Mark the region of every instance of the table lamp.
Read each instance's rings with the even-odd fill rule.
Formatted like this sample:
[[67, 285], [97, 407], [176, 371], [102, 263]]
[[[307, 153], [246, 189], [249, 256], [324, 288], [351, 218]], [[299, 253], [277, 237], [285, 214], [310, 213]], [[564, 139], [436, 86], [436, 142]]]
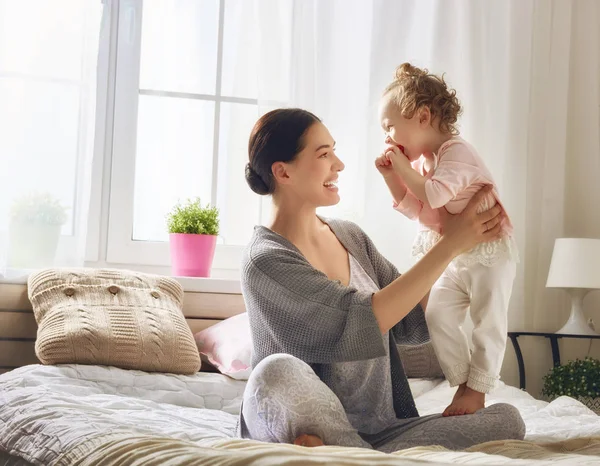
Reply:
[[546, 287], [551, 288], [563, 288], [571, 295], [571, 312], [567, 323], [555, 333], [564, 334], [598, 335], [588, 323], [583, 312], [583, 299], [588, 292], [595, 289], [600, 289], [600, 239], [570, 238], [557, 238], [555, 243], [550, 267]]

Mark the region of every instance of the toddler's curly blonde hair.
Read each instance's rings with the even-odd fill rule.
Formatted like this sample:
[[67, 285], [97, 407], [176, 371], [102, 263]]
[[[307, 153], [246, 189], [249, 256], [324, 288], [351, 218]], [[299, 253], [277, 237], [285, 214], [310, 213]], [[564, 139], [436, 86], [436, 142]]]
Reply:
[[438, 118], [440, 131], [454, 135], [459, 134], [456, 124], [459, 116], [463, 111], [454, 89], [449, 89], [444, 78], [429, 73], [427, 69], [422, 69], [414, 66], [409, 63], [404, 63], [395, 70], [395, 79], [385, 89], [383, 97], [389, 96], [391, 100], [399, 109], [403, 117], [412, 118], [420, 107], [429, 107], [432, 121]]

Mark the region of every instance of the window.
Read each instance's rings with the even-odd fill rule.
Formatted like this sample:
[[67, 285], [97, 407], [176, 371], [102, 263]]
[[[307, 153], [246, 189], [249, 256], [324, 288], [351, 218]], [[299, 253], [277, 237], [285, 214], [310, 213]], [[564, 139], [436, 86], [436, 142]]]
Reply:
[[[64, 0], [49, 2], [41, 0], [0, 0], [0, 158], [2, 167], [0, 174], [0, 271], [10, 276], [19, 270], [56, 264], [65, 265], [77, 262], [77, 250], [84, 245], [88, 203], [88, 184], [81, 182], [93, 152], [97, 54], [88, 52], [97, 48], [102, 7], [101, 2], [83, 2], [79, 0]], [[54, 206], [60, 206], [66, 217], [52, 210]], [[11, 212], [18, 212], [18, 221], [12, 218]]]
[[217, 269], [238, 269], [242, 249], [252, 234], [252, 226], [267, 219], [269, 202], [251, 193], [244, 180], [248, 136], [257, 118], [271, 108], [284, 105], [288, 98], [289, 80], [281, 79], [259, 98], [258, 63], [256, 25], [243, 20], [252, 14], [253, 2], [242, 0], [156, 0], [144, 1], [122, 0], [119, 7], [114, 122], [107, 261], [111, 263], [169, 265], [168, 237], [165, 220], [166, 214], [178, 200], [195, 197], [220, 208], [221, 230], [213, 267]]
[[246, 185], [244, 177], [249, 132], [259, 116], [274, 108], [291, 105], [306, 108], [321, 116], [339, 140], [338, 147], [348, 165], [339, 186], [346, 191], [341, 203], [320, 213], [358, 220], [363, 211], [367, 136], [368, 64], [369, 27], [359, 33], [356, 24], [369, 22], [370, 3], [357, 2], [350, 10], [344, 1], [314, 3], [274, 0], [57, 0], [50, 6], [43, 0], [0, 0], [0, 154], [3, 164], [0, 180], [4, 196], [0, 196], [0, 273], [4, 273], [10, 226], [9, 211], [14, 199], [34, 191], [47, 191], [66, 208], [68, 218], [59, 231], [58, 252], [44, 264], [38, 261], [30, 267], [16, 267], [14, 272], [23, 275], [23, 269], [57, 265], [80, 265], [136, 268], [148, 272], [167, 273], [170, 260], [165, 214], [180, 200], [196, 196], [220, 209], [221, 230], [213, 266], [214, 276], [234, 277], [254, 225], [268, 221], [271, 199], [258, 197]]

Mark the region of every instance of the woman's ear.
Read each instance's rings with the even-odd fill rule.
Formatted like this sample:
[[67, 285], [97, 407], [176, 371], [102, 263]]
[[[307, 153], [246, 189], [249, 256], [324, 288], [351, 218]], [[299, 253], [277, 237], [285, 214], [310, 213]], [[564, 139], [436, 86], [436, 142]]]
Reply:
[[272, 173], [276, 182], [280, 184], [289, 184], [290, 178], [288, 171], [288, 165], [283, 162], [276, 162], [271, 166]]

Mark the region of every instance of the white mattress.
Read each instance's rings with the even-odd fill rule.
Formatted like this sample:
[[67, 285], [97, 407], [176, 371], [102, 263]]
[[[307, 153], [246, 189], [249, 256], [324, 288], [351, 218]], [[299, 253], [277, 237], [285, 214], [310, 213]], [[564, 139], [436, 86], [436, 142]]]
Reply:
[[[227, 439], [234, 435], [239, 407], [245, 384], [219, 374], [201, 373], [191, 376], [155, 374], [97, 366], [66, 365], [62, 366], [46, 366], [34, 365], [18, 369], [0, 376], [0, 450], [43, 464], [52, 464], [61, 453], [86, 440], [109, 433], [121, 433], [159, 436], [189, 441], [205, 446]], [[502, 384], [489, 398], [488, 403], [505, 402], [515, 405], [521, 412], [527, 426], [527, 439], [543, 442], [581, 437], [600, 436], [600, 417], [572, 398], [562, 397], [549, 404], [534, 399], [526, 393]], [[445, 407], [453, 395], [453, 391], [444, 380], [412, 379], [411, 385], [419, 411], [422, 415], [439, 412]]]

